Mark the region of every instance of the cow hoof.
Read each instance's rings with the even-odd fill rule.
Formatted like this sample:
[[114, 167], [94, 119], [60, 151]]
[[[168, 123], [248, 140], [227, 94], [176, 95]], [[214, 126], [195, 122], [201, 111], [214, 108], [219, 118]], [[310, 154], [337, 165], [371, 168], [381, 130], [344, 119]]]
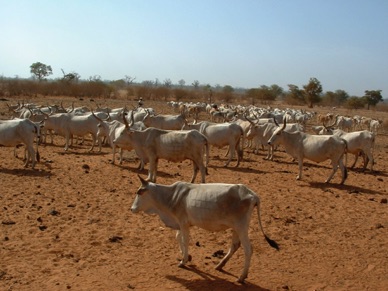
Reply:
[[178, 265], [179, 268], [185, 268], [185, 265], [182, 260]]
[[244, 279], [240, 278], [236, 281], [241, 284], [245, 284], [245, 277]]

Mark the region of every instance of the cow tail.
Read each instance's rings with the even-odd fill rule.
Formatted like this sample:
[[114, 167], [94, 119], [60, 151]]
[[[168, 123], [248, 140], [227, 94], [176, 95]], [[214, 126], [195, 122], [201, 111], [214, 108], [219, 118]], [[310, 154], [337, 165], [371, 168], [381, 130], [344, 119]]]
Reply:
[[348, 155], [347, 156], [348, 149], [348, 145], [346, 140], [344, 139], [341, 140], [343, 141], [345, 146], [344, 151], [345, 158], [344, 165], [344, 176], [343, 180], [346, 180], [348, 176], [347, 167], [346, 168], [347, 163], [347, 159]]
[[40, 162], [40, 154], [38, 149], [39, 139], [40, 138], [37, 138], [36, 143], [36, 161], [39, 162]]
[[242, 128], [241, 129], [241, 133], [239, 145], [238, 151], [238, 155], [239, 155], [241, 160], [243, 159], [244, 143], [245, 143], [244, 132]]
[[257, 201], [256, 205], [257, 207], [257, 211], [259, 226], [266, 240], [269, 245], [277, 250], [279, 250], [279, 245], [273, 240], [268, 237], [265, 233], [262, 226], [260, 211], [260, 199], [256, 196], [257, 197]]
[[204, 142], [206, 156], [205, 167], [206, 173], [208, 176], [208, 171], [209, 155], [209, 146], [207, 138], [204, 135], [205, 143]]

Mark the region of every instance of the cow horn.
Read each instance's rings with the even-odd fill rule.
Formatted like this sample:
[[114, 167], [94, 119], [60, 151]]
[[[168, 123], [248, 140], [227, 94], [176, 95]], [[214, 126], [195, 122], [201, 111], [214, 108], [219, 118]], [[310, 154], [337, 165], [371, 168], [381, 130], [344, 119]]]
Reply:
[[324, 129], [328, 129], [332, 127], [336, 124], [338, 119], [338, 115], [336, 115], [336, 117], [333, 123], [327, 126], [325, 125], [325, 121], [323, 121], [323, 126], [326, 128]]
[[148, 182], [144, 179], [143, 179], [139, 174], [137, 175], [141, 182], [143, 188], [144, 187], [148, 185]]
[[91, 112], [92, 114], [98, 121], [103, 122], [103, 120], [94, 114], [93, 109], [91, 109]]
[[72, 103], [72, 109], [67, 113], [72, 113], [73, 112], [75, 108], [74, 107], [74, 100]]
[[283, 118], [283, 128], [282, 126], [281, 130], [284, 130], [286, 126], [286, 118]]
[[[42, 111], [41, 110], [40, 108], [38, 109], [41, 114], [45, 116], [45, 120], [46, 119], [51, 115], [46, 113]], [[51, 112], [51, 107], [50, 109], [50, 114]]]
[[123, 116], [123, 120], [126, 128], [129, 128], [129, 125], [127, 120], [125, 116], [126, 115], [124, 112]]
[[255, 125], [255, 123], [251, 120], [249, 119], [246, 113], [244, 113], [244, 118], [248, 121], [253, 125]]
[[133, 126], [134, 122], [134, 113], [132, 110], [130, 113], [130, 119], [131, 121], [130, 126]]
[[150, 114], [149, 110], [145, 108], [144, 110], [146, 111], [146, 114], [143, 119], [144, 121]]

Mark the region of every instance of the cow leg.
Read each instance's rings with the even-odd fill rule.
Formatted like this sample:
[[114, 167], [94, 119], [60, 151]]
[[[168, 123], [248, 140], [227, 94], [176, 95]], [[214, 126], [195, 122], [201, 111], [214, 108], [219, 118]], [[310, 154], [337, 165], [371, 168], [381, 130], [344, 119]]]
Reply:
[[114, 144], [112, 147], [112, 159], [111, 163], [114, 164], [115, 164], [115, 157], [116, 151], [116, 147]]
[[342, 177], [341, 184], [343, 184], [347, 178], [348, 172], [347, 174], [347, 169], [343, 162], [343, 161], [342, 157], [339, 161], [338, 165], [339, 164], [340, 171], [341, 169]]
[[201, 175], [201, 183], [206, 183], [206, 179], [207, 169], [204, 165], [203, 163], [202, 163], [198, 165]]
[[67, 151], [69, 148], [70, 134], [68, 133], [66, 133], [65, 138], [66, 142], [65, 140], [65, 146], [64, 150]]
[[303, 161], [303, 160], [304, 159], [300, 158], [298, 159], [299, 173], [300, 174], [298, 174], [296, 179], [299, 180], [302, 178]]
[[29, 145], [31, 146], [26, 146], [27, 150], [27, 157], [25, 163], [25, 165], [23, 166], [27, 167], [30, 159], [31, 159], [32, 167], [33, 169], [35, 166], [35, 161], [36, 163], [35, 157], [35, 153], [33, 147], [33, 145]]
[[268, 159], [271, 161], [273, 161], [274, 153], [274, 147], [273, 145], [269, 145], [269, 155]]
[[238, 280], [239, 283], [243, 284], [245, 279], [247, 278], [251, 260], [252, 254], [253, 253], [251, 243], [248, 236], [248, 230], [244, 230], [246, 231], [240, 231], [240, 239], [242, 246], [244, 250], [245, 255], [245, 259], [243, 271], [241, 275]]
[[364, 153], [360, 152], [357, 152], [355, 155], [355, 159], [353, 163], [350, 168], [353, 169], [356, 164], [358, 160], [359, 155]]
[[102, 141], [100, 137], [97, 137], [98, 144], [99, 148], [98, 152], [101, 152], [102, 148]]
[[235, 150], [235, 145], [233, 148], [230, 144], [229, 147], [229, 151], [228, 149], [229, 154], [229, 158], [227, 162], [225, 163], [224, 167], [227, 167], [231, 161], [233, 159]]
[[236, 145], [235, 149], [237, 156], [237, 163], [235, 167], [238, 167], [243, 157], [243, 151], [240, 145], [240, 141], [238, 141]]
[[92, 145], [90, 149], [89, 148], [89, 152], [93, 151], [96, 141], [96, 137], [93, 133], [92, 136]]
[[364, 168], [366, 169], [367, 166], [369, 161], [370, 161], [371, 165], [371, 171], [373, 171], [374, 161], [373, 155], [371, 149], [367, 149], [364, 153], [366, 155], [365, 159], [367, 160], [364, 163]]
[[344, 167], [342, 157], [341, 157], [338, 162], [334, 162], [332, 159], [331, 163], [332, 167], [332, 171], [328, 178], [325, 182], [325, 183], [329, 183], [332, 178], [338, 169], [338, 168], [340, 164], [343, 165], [339, 167], [341, 167], [341, 171], [343, 175], [342, 181], [341, 184], [344, 182], [344, 174], [343, 169]]
[[121, 165], [123, 162], [123, 151], [124, 151], [121, 147], [120, 149], [120, 154], [119, 152], [120, 157], [119, 164]]
[[195, 180], [198, 173], [199, 168], [197, 164], [193, 161], [192, 160], [193, 168], [193, 175], [190, 183], [194, 183]]
[[157, 159], [149, 157], [149, 171], [148, 176], [146, 180], [155, 183], [156, 181], [156, 177], [157, 163], [158, 163]]
[[230, 146], [229, 146], [227, 151], [224, 156], [225, 157], [227, 157], [229, 154], [230, 150]]
[[189, 234], [189, 230], [187, 226], [183, 226], [185, 227], [181, 227], [181, 230], [178, 230], [176, 237], [178, 241], [183, 257], [178, 266], [180, 267], [184, 267], [187, 262], [190, 261], [191, 261], [191, 256], [189, 256], [188, 252]]
[[144, 163], [145, 165], [144, 160], [140, 159], [140, 162], [138, 166], [138, 170], [142, 170], [141, 171], [144, 169]]
[[229, 249], [227, 254], [226, 255], [215, 268], [217, 270], [221, 271], [225, 265], [235, 252], [237, 251], [241, 244], [239, 236], [235, 230], [233, 230], [232, 237], [232, 241]]
[[[181, 253], [183, 256], [184, 251], [183, 236], [182, 238], [181, 232], [179, 229], [176, 234], [176, 238], [178, 242]], [[188, 261], [191, 261], [192, 259], [191, 255], [188, 254]], [[183, 266], [178, 265], [181, 267]]]

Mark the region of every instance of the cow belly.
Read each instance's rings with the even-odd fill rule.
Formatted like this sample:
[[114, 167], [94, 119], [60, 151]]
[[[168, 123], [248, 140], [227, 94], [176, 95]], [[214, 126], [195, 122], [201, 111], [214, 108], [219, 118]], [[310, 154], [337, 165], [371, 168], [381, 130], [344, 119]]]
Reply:
[[217, 206], [216, 202], [212, 202], [208, 200], [204, 199], [192, 199], [187, 208], [187, 215], [188, 221], [191, 225], [199, 227], [209, 231], [218, 231], [225, 230], [231, 227], [225, 223], [229, 220], [228, 219], [226, 213], [224, 214], [222, 210]]
[[168, 143], [160, 143], [159, 146], [159, 150], [158, 157], [162, 159], [164, 159], [175, 162], [183, 161], [184, 160], [190, 156], [190, 151], [193, 151], [194, 149], [189, 148], [184, 144], [177, 142], [170, 142]]

